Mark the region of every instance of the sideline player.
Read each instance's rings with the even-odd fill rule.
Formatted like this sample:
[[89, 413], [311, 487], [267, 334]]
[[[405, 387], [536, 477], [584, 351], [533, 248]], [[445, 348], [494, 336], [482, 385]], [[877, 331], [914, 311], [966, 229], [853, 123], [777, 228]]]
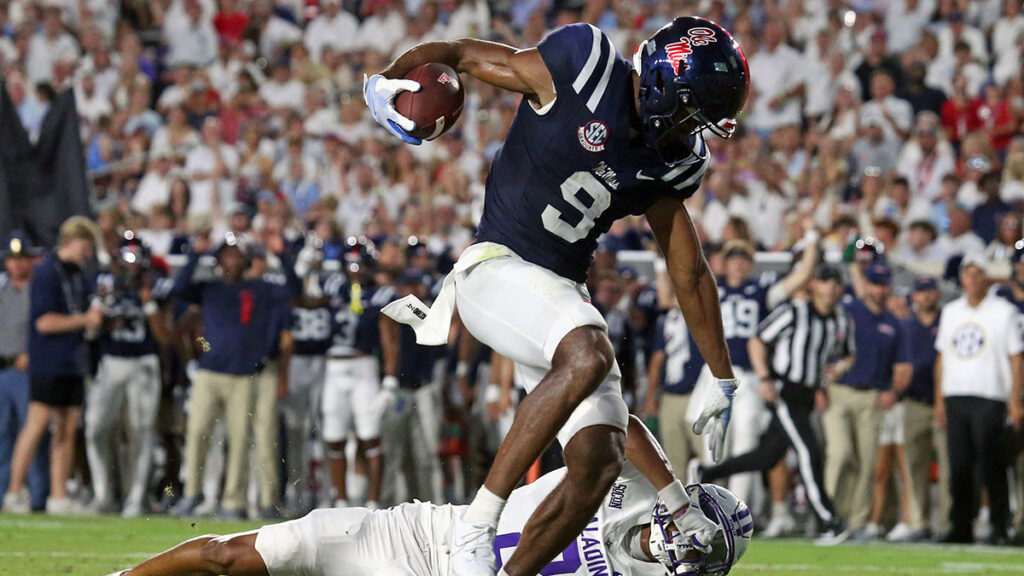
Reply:
[[[110, 513], [118, 509], [114, 491], [113, 471], [122, 471], [122, 477], [131, 478], [121, 510], [124, 517], [138, 517], [143, 513], [156, 441], [155, 427], [161, 392], [161, 380], [158, 345], [169, 343], [171, 336], [153, 295], [153, 286], [163, 273], [153, 268], [149, 248], [130, 231], [126, 231], [117, 258], [112, 260], [110, 270], [98, 277], [97, 304], [103, 311], [105, 320], [99, 338], [100, 359], [97, 377], [88, 392], [88, 409], [84, 414], [86, 446], [94, 493], [91, 509], [99, 513]], [[121, 461], [132, 471], [126, 475], [118, 463], [118, 448], [121, 442], [120, 433], [123, 427], [127, 427], [130, 450], [127, 459]]]
[[[523, 50], [475, 39], [421, 43], [365, 82], [365, 99], [376, 120], [405, 142], [420, 143], [403, 131], [415, 128], [412, 122], [397, 113], [392, 102], [400, 90], [419, 90], [419, 84], [401, 79], [418, 65], [440, 61], [483, 82], [524, 95], [515, 119], [491, 167], [477, 242], [463, 253], [430, 310], [411, 295], [388, 306], [389, 315], [416, 328], [420, 344], [441, 344], [447, 339], [454, 304], [467, 328], [477, 339], [516, 362], [517, 377], [529, 392], [485, 482], [465, 514], [454, 520], [452, 568], [456, 576], [493, 576], [497, 570], [492, 549], [497, 521], [514, 486], [555, 437], [562, 443], [567, 470], [565, 478], [539, 506], [523, 530], [521, 545], [501, 571], [510, 576], [534, 575], [585, 528], [621, 471], [627, 411], [606, 325], [582, 284], [599, 236], [622, 216], [645, 214], [662, 250], [683, 314], [718, 384], [713, 388], [694, 431], [710, 430], [715, 456], [720, 455], [736, 383], [724, 338], [716, 286], [683, 200], [695, 193], [712, 158], [702, 131], [728, 138], [748, 94], [749, 74], [741, 48], [723, 28], [703, 18], [681, 17], [659, 30], [635, 51], [633, 65], [615, 51], [610, 39], [595, 26], [580, 23], [553, 30], [537, 47]], [[681, 482], [662, 484], [662, 496], [684, 536], [704, 548], [714, 528], [690, 506]]]
[[[348, 433], [354, 429], [360, 451], [366, 456], [368, 482], [366, 508], [376, 508], [380, 497], [382, 465], [380, 441], [382, 422], [380, 363], [377, 357], [380, 347], [379, 312], [382, 306], [393, 299], [394, 289], [389, 286], [376, 286], [371, 268], [377, 255], [374, 245], [364, 238], [348, 237], [342, 263], [345, 269], [329, 276], [324, 282], [323, 294], [329, 301], [333, 316], [333, 337], [327, 354], [326, 375], [322, 399], [323, 421], [322, 437], [326, 445], [326, 454], [332, 481], [336, 492], [334, 507], [348, 507], [347, 464], [345, 449]], [[398, 387], [394, 378], [385, 376], [383, 383], [387, 389]]]
[[[450, 523], [466, 507], [415, 502], [375, 511], [359, 508], [317, 510], [302, 519], [263, 527], [254, 531], [226, 536], [200, 536], [169, 550], [132, 569], [109, 576], [192, 576], [225, 574], [229, 576], [297, 575], [308, 576], [436, 576], [450, 573]], [[626, 465], [584, 530], [561, 551], [561, 559], [548, 565], [543, 573], [588, 576], [595, 573], [646, 576], [684, 576], [723, 575], [743, 556], [753, 533], [753, 522], [748, 507], [723, 488], [708, 484], [687, 486], [687, 495], [715, 527], [711, 555], [697, 554], [691, 543], [677, 534], [652, 484], [633, 465]], [[512, 493], [499, 522], [492, 555], [501, 563], [521, 544], [521, 531], [532, 513], [568, 472], [561, 468]], [[630, 419], [627, 446], [631, 461], [655, 476], [671, 476], [671, 470], [651, 437], [636, 418]]]

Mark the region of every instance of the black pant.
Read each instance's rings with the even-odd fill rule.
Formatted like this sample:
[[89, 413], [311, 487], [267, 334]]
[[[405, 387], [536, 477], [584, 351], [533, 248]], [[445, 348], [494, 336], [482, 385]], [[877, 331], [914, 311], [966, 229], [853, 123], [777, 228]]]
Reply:
[[779, 398], [771, 408], [773, 416], [768, 427], [761, 437], [757, 448], [747, 453], [733, 457], [716, 466], [705, 469], [702, 478], [705, 483], [743, 472], [770, 470], [784, 457], [788, 448], [792, 447], [797, 455], [800, 475], [807, 491], [808, 500], [822, 527], [833, 526], [839, 522], [832, 503], [824, 488], [823, 473], [823, 450], [811, 425], [810, 417], [814, 409], [815, 390], [797, 384], [785, 384]]
[[1009, 513], [1007, 470], [1008, 465], [1006, 423], [1007, 408], [1005, 403], [984, 398], [963, 396], [946, 397], [947, 437], [950, 465], [950, 477], [952, 504], [950, 519], [954, 534], [967, 537], [972, 534], [972, 521], [976, 515], [980, 488], [978, 481], [986, 487], [989, 499], [990, 519], [994, 536], [1005, 536]]

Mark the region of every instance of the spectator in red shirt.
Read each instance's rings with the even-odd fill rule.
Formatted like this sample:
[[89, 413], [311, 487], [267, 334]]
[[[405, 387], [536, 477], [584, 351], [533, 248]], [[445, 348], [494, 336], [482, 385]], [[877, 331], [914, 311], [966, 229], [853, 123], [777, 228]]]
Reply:
[[1003, 88], [994, 83], [988, 83], [983, 90], [983, 99], [977, 109], [977, 116], [984, 131], [989, 135], [993, 148], [999, 155], [1002, 160], [1005, 156], [1006, 150], [1016, 131], [1016, 122], [1008, 101], [1005, 97]]
[[244, 33], [249, 22], [249, 15], [243, 11], [238, 10], [237, 0], [220, 0], [219, 5], [219, 10], [216, 14], [213, 21], [214, 26], [220, 38], [224, 41], [228, 41], [234, 43], [241, 41]]
[[980, 126], [977, 110], [981, 103], [980, 99], [972, 98], [967, 91], [967, 82], [965, 76], [957, 75], [953, 82], [953, 95], [943, 104], [941, 116], [942, 123], [954, 145], [958, 146], [966, 134], [975, 130]]

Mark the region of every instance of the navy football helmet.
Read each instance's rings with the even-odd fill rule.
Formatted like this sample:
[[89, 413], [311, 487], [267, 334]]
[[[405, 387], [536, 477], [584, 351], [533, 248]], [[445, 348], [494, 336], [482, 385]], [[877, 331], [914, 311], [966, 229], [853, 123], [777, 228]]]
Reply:
[[682, 130], [684, 136], [690, 136], [706, 129], [723, 138], [731, 137], [736, 125], [735, 119], [748, 98], [750, 74], [743, 50], [726, 30], [712, 21], [697, 17], [679, 17], [656, 32], [652, 37], [640, 44], [633, 56], [633, 64], [640, 80], [638, 99], [645, 143], [650, 147], [660, 151], [668, 147], [667, 135], [677, 129]]

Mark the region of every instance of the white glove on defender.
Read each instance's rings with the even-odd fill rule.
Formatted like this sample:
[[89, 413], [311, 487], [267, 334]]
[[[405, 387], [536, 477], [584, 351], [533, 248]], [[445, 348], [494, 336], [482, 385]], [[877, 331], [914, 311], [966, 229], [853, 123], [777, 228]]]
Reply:
[[719, 526], [704, 515], [699, 504], [699, 497], [695, 493], [688, 493], [684, 488], [679, 480], [676, 481], [659, 491], [659, 497], [672, 516], [672, 521], [679, 532], [680, 543], [688, 545], [706, 554], [711, 553], [711, 545]]
[[693, 432], [698, 435], [707, 432], [712, 458], [715, 462], [721, 461], [724, 451], [725, 437], [731, 417], [731, 411], [734, 394], [739, 381], [735, 379], [718, 379], [715, 386], [711, 386], [706, 395], [703, 409], [693, 426]]

